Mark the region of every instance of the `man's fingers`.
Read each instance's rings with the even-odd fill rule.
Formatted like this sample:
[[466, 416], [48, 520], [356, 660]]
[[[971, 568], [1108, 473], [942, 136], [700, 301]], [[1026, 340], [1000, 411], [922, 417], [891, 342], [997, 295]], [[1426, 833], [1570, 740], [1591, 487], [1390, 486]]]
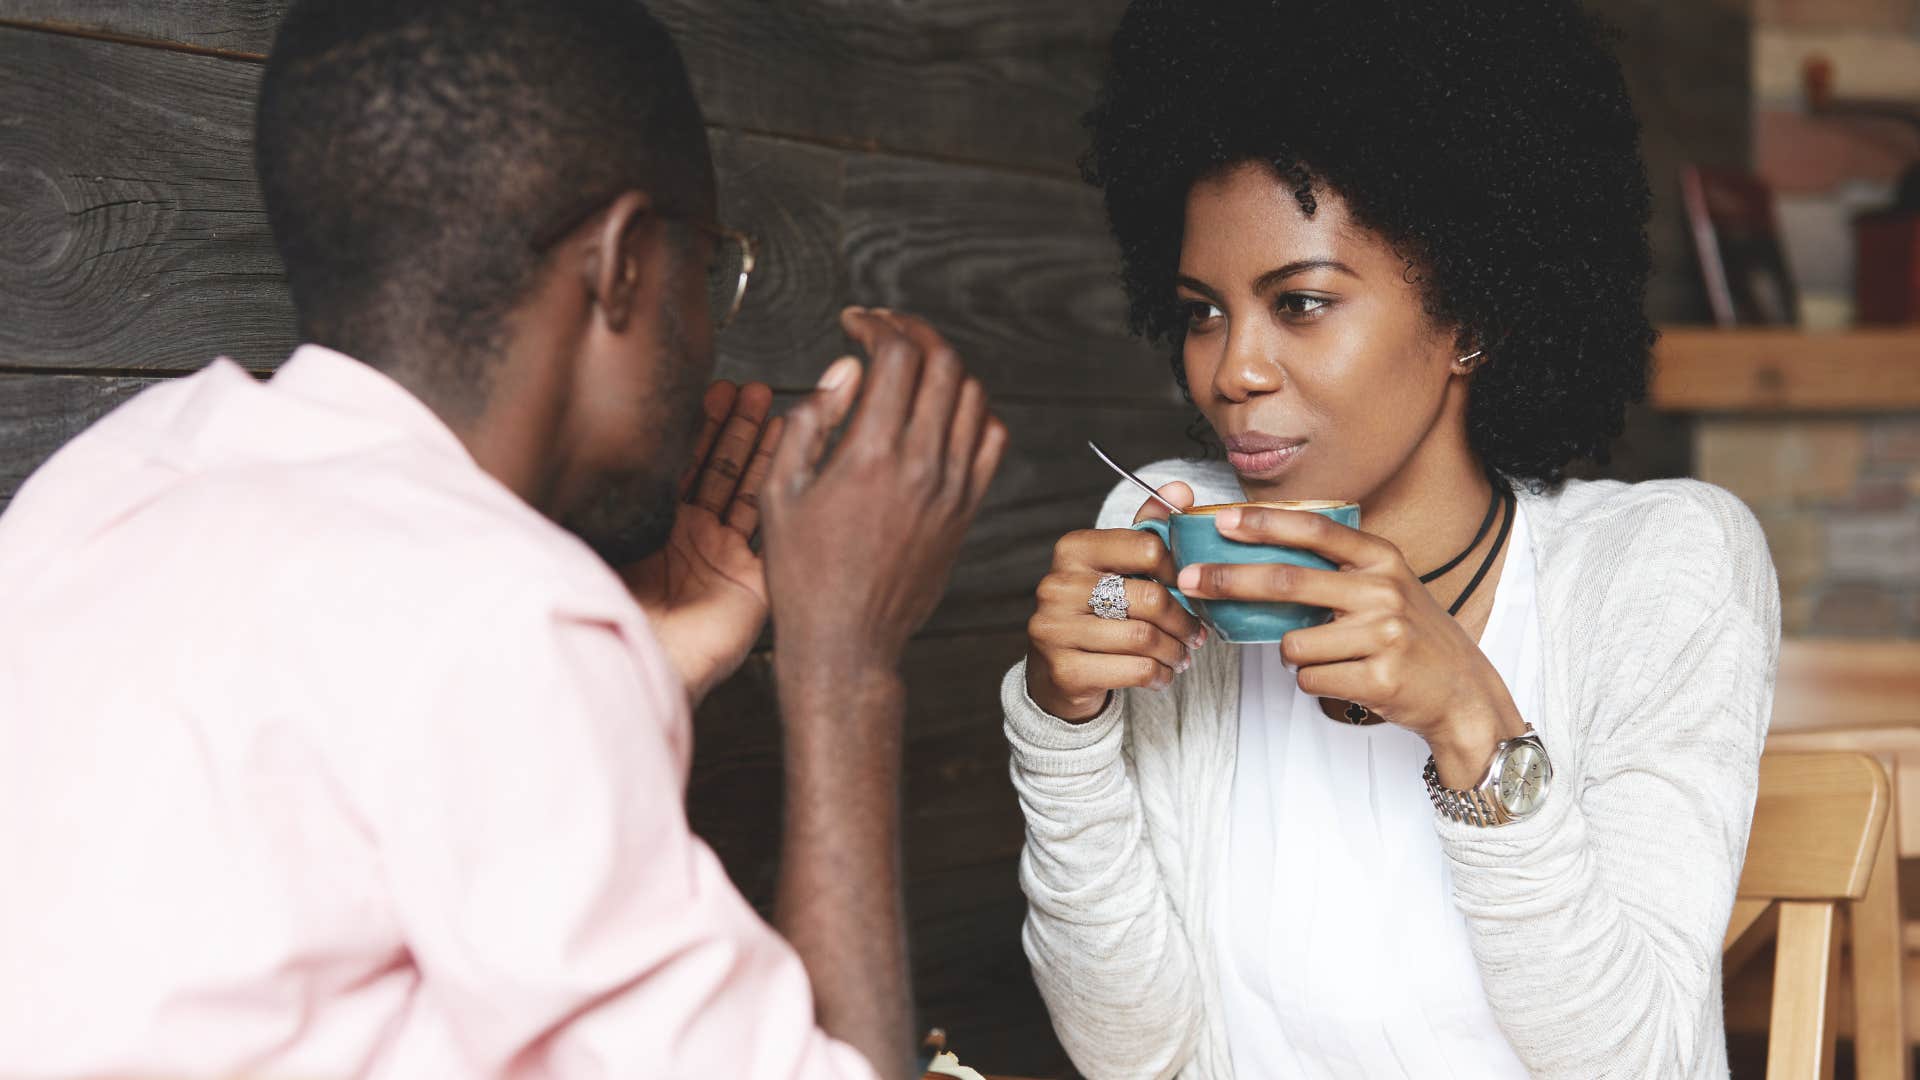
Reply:
[[972, 459], [968, 478], [965, 506], [969, 516], [975, 514], [988, 493], [1010, 443], [1010, 433], [1005, 423], [996, 416], [989, 413]]
[[823, 406], [818, 393], [785, 413], [781, 443], [772, 455], [767, 480], [766, 496], [776, 504], [780, 499], [797, 493], [809, 483], [829, 430], [821, 422]]
[[733, 382], [717, 379], [708, 389], [703, 399], [703, 424], [687, 468], [682, 477], [679, 487], [680, 498], [686, 499], [710, 454], [722, 427], [732, 410], [737, 391]]
[[882, 448], [894, 447], [907, 422], [919, 382], [922, 363], [922, 351], [888, 319], [853, 307], [842, 313], [842, 324], [848, 334], [864, 348], [869, 357], [865, 392], [846, 439], [850, 443], [866, 443]]
[[744, 536], [751, 538], [758, 526], [760, 515], [760, 497], [771, 469], [774, 456], [785, 434], [786, 421], [784, 417], [777, 417], [769, 421], [761, 437], [759, 446], [746, 471], [726, 515], [726, 524]]
[[[1172, 481], [1156, 489], [1161, 496], [1183, 510], [1189, 509], [1194, 504], [1195, 495], [1189, 485], [1181, 481]], [[1165, 519], [1171, 516], [1170, 511], [1157, 500], [1149, 497], [1145, 500], [1133, 519], [1135, 523], [1151, 519]]]
[[765, 384], [754, 383], [742, 388], [734, 399], [733, 412], [722, 427], [712, 453], [697, 479], [692, 502], [717, 515], [724, 515], [753, 455], [772, 403], [772, 392]]
[[907, 452], [931, 459], [938, 470], [942, 465], [963, 386], [969, 381], [963, 364], [957, 353], [929, 328], [915, 320], [909, 326], [913, 331], [908, 335], [922, 354], [922, 371], [907, 431], [905, 446]]
[[770, 461], [766, 490], [776, 497], [793, 493], [809, 482], [833, 432], [852, 408], [862, 385], [864, 370], [857, 358], [846, 356], [838, 359], [823, 372], [814, 392], [786, 413], [779, 446], [775, 448]]
[[846, 355], [838, 358], [822, 373], [812, 397], [821, 403], [821, 421], [828, 431], [837, 428], [849, 415], [857, 401], [864, 376], [864, 367], [857, 357]]
[[953, 415], [946, 434], [947, 442], [944, 456], [945, 486], [969, 506], [973, 490], [971, 480], [977, 451], [989, 418], [988, 397], [982, 384], [976, 378], [966, 378], [959, 390]]

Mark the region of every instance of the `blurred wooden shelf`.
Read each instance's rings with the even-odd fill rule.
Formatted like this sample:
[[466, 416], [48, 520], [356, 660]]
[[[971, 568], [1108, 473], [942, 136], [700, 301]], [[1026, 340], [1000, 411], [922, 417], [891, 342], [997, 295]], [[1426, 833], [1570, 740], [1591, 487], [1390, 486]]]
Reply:
[[1666, 411], [1797, 412], [1882, 412], [1920, 409], [1920, 327], [1809, 332], [1786, 328], [1737, 328], [1671, 326], [1662, 328], [1649, 400], [1654, 407]]

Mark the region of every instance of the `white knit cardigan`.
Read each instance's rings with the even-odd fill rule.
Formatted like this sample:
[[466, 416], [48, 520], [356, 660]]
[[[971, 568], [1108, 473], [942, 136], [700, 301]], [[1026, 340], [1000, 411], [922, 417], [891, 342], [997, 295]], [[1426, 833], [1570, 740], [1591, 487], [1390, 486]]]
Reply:
[[[1729, 493], [1695, 481], [1568, 482], [1552, 495], [1521, 494], [1532, 532], [1545, 667], [1545, 714], [1529, 717], [1555, 764], [1554, 789], [1536, 818], [1491, 830], [1435, 819], [1493, 1012], [1524, 1063], [1540, 1079], [1727, 1077], [1721, 994], [1721, 947], [1748, 835], [1779, 647], [1778, 589], [1765, 541], [1751, 513]], [[1230, 1078], [1208, 898], [1221, 876], [1239, 713], [1239, 649], [1215, 643], [1166, 692], [1125, 691], [1096, 719], [1073, 725], [1042, 712], [1026, 695], [1024, 662], [1006, 675], [1002, 694], [1013, 779], [1028, 826], [1019, 874], [1029, 905], [1022, 941], [1059, 1038], [1088, 1078]], [[1173, 460], [1141, 470], [1151, 484], [1186, 479], [1204, 502], [1243, 499], [1230, 469]], [[1109, 496], [1097, 525], [1124, 528], [1141, 501], [1130, 487]]]

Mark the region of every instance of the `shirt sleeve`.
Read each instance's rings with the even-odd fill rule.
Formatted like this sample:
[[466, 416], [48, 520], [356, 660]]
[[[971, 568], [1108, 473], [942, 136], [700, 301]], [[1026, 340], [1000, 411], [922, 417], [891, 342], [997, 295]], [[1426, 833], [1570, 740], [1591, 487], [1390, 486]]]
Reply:
[[389, 881], [392, 903], [421, 976], [420, 998], [479, 1076], [570, 1076], [873, 1078], [867, 1059], [817, 1028], [808, 977], [798, 957], [735, 890], [713, 852], [690, 831], [684, 808], [686, 718], [680, 685], [645, 629], [509, 607], [484, 626], [467, 628], [478, 643], [440, 671], [416, 680], [417, 696], [388, 714], [378, 730], [360, 729], [358, 796]]

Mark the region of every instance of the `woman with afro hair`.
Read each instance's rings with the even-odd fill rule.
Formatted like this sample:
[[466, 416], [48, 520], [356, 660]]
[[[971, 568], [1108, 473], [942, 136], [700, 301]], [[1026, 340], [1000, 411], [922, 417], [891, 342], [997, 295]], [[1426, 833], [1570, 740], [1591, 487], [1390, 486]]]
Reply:
[[[1228, 538], [1317, 551], [1332, 568], [1175, 564], [1157, 536], [1127, 526], [1167, 512], [1121, 485], [1092, 528], [1060, 539], [1030, 626], [1030, 651], [1002, 688], [1014, 780], [1027, 821], [1024, 945], [1062, 1043], [1088, 1077], [1726, 1077], [1720, 953], [1750, 824], [1778, 647], [1778, 590], [1761, 532], [1737, 499], [1701, 483], [1568, 480], [1570, 463], [1603, 459], [1628, 404], [1644, 395], [1653, 333], [1644, 314], [1649, 196], [1633, 112], [1605, 32], [1570, 0], [1135, 0], [1118, 29], [1084, 167], [1106, 198], [1135, 330], [1170, 350], [1173, 375], [1225, 448], [1225, 463], [1166, 461], [1139, 470], [1174, 505], [1338, 499], [1360, 505], [1359, 529], [1296, 510], [1239, 507], [1214, 519]], [[1225, 642], [1181, 608], [1168, 586], [1193, 597], [1295, 602], [1332, 609], [1332, 620], [1261, 645]]]

